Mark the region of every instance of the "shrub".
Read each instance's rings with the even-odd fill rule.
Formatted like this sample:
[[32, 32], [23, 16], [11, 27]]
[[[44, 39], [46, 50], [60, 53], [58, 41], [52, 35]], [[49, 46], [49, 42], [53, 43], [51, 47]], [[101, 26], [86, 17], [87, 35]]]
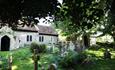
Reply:
[[87, 57], [87, 55], [83, 53], [80, 53], [78, 54], [76, 59], [78, 64], [81, 64]]
[[8, 59], [2, 57], [1, 59], [0, 57], [0, 70], [8, 70]]
[[60, 53], [59, 52], [59, 48], [55, 47], [54, 48], [53, 53], [56, 54]]
[[60, 64], [62, 68], [74, 68], [74, 64], [75, 66], [76, 64], [77, 63], [75, 59], [77, 56], [78, 55], [68, 55], [63, 58], [62, 59], [59, 64], [59, 66]]
[[86, 55], [82, 53], [78, 54], [77, 52], [69, 52], [68, 55], [67, 55], [64, 57], [62, 59], [59, 63], [60, 64], [62, 68], [66, 68], [69, 69], [67, 68], [71, 69], [71, 68], [75, 69], [76, 67], [77, 66], [81, 64], [82, 64], [82, 62], [88, 57]]
[[46, 52], [46, 45], [44, 44], [38, 44], [34, 42], [35, 43], [31, 43], [30, 49], [32, 53], [34, 53], [34, 49], [37, 49], [39, 51], [36, 53], [42, 53]]
[[98, 50], [100, 47], [100, 45], [96, 45], [98, 44], [94, 45], [93, 45], [88, 48], [90, 50]]
[[110, 43], [109, 42], [101, 43], [102, 42], [97, 42], [95, 43], [101, 47], [106, 47], [113, 48], [115, 44], [114, 42]]

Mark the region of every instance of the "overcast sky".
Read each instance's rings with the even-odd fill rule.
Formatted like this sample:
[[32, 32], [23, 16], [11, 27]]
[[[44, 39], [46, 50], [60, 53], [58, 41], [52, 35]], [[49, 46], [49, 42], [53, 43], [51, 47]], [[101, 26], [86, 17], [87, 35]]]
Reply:
[[58, 0], [62, 5], [62, 1], [64, 0]]

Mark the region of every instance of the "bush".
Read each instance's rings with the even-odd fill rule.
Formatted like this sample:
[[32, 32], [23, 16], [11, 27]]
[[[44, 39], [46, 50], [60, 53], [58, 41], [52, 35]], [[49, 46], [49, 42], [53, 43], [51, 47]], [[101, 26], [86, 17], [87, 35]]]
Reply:
[[0, 57], [0, 70], [8, 70], [8, 59], [2, 57], [1, 59]]
[[59, 63], [63, 69], [64, 68], [71, 69], [71, 68], [75, 69], [76, 67], [77, 66], [81, 64], [82, 64], [82, 62], [88, 57], [86, 55], [82, 53], [78, 54], [77, 52], [69, 52], [68, 55], [67, 55], [64, 57], [62, 59]]
[[63, 59], [59, 62], [59, 66], [60, 64], [62, 68], [74, 68], [74, 64], [75, 66], [77, 62], [75, 59], [77, 56], [77, 54], [75, 54], [69, 53], [69, 54], [62, 58]]
[[45, 53], [46, 51], [46, 46], [47, 45], [43, 44], [31, 43], [30, 49], [32, 53], [34, 53], [34, 49], [37, 49], [39, 51], [36, 53]]
[[87, 58], [87, 55], [83, 53], [79, 53], [81, 54], [78, 54], [76, 59], [78, 64], [83, 64], [81, 63], [85, 61], [84, 60]]
[[115, 45], [115, 43], [113, 41], [112, 43], [106, 42], [104, 43], [98, 42], [95, 43], [101, 47], [106, 47], [113, 48]]

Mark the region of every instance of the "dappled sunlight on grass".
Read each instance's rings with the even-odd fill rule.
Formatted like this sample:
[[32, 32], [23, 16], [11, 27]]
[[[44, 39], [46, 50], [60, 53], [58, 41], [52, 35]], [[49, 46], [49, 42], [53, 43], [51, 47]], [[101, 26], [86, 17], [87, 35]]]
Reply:
[[13, 65], [12, 68], [12, 70], [17, 70], [18, 67], [15, 65]]
[[101, 51], [99, 51], [89, 50], [84, 51], [88, 54], [93, 54], [97, 57], [103, 56], [103, 52]]
[[[104, 53], [105, 49], [103, 48], [99, 48], [101, 49], [96, 50], [98, 49], [89, 49], [85, 50], [85, 52], [87, 55], [91, 55], [96, 57], [97, 58], [104, 57]], [[110, 50], [112, 60], [113, 59], [115, 59], [115, 49], [114, 51], [111, 47]]]
[[30, 64], [34, 62], [31, 58], [29, 58], [29, 62]]
[[111, 48], [109, 48], [110, 50], [111, 55], [111, 59], [104, 59], [104, 53], [105, 49], [104, 48], [101, 48], [97, 49], [89, 49], [85, 50], [85, 54], [92, 56], [91, 59], [92, 57], [93, 63], [93, 64], [88, 66], [88, 67], [82, 69], [85, 70], [83, 69], [88, 70], [115, 70], [115, 50]]
[[[80, 69], [77, 70], [115, 70], [114, 65], [115, 67], [115, 50], [111, 49], [113, 50], [110, 51], [112, 55], [112, 59], [104, 60], [103, 58], [103, 54], [105, 50], [104, 48], [99, 48], [101, 49], [95, 49], [91, 50], [93, 49], [88, 49], [84, 51], [86, 55], [87, 54], [88, 56], [92, 56], [91, 57], [92, 64], [89, 65], [83, 68], [82, 66]], [[34, 63], [32, 59], [32, 53], [30, 52], [28, 47], [26, 48], [21, 48], [16, 50], [5, 52], [0, 52], [0, 56], [4, 56], [2, 57], [7, 58], [9, 54], [10, 55], [12, 52], [13, 60], [13, 67], [12, 65], [13, 70], [33, 70], [34, 68]], [[44, 66], [45, 68], [45, 70], [46, 70], [51, 63], [54, 62], [59, 59], [58, 56], [59, 55], [53, 54], [43, 53], [45, 54], [41, 54], [40, 56], [40, 60], [38, 61], [39, 67], [38, 66], [39, 70], [41, 70], [41, 67]], [[59, 68], [58, 70], [60, 70]]]
[[0, 65], [1, 64], [4, 62], [0, 61]]
[[111, 52], [112, 56], [112, 59], [115, 59], [115, 51]]
[[[0, 52], [0, 56], [1, 56], [6, 59], [8, 58], [8, 55], [12, 54], [13, 58], [13, 64], [12, 62], [13, 67], [12, 65], [13, 70], [33, 70], [34, 68], [34, 63], [32, 59], [32, 54], [29, 49], [29, 47], [25, 47], [27, 48], [21, 48], [16, 50], [4, 52]], [[40, 60], [38, 62], [39, 66], [40, 64], [39, 68], [42, 68], [40, 67], [44, 65], [46, 69], [47, 67], [48, 69], [48, 66], [50, 62], [49, 59], [50, 61], [53, 57], [53, 55], [51, 54], [41, 54]], [[3, 61], [4, 63], [4, 60]]]

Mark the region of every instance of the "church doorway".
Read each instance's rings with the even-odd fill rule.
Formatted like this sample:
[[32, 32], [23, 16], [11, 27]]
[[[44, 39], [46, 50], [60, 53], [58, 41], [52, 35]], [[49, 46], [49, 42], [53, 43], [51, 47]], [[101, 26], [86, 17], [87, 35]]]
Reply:
[[5, 36], [1, 38], [1, 51], [9, 51], [10, 47], [10, 38], [7, 36]]

